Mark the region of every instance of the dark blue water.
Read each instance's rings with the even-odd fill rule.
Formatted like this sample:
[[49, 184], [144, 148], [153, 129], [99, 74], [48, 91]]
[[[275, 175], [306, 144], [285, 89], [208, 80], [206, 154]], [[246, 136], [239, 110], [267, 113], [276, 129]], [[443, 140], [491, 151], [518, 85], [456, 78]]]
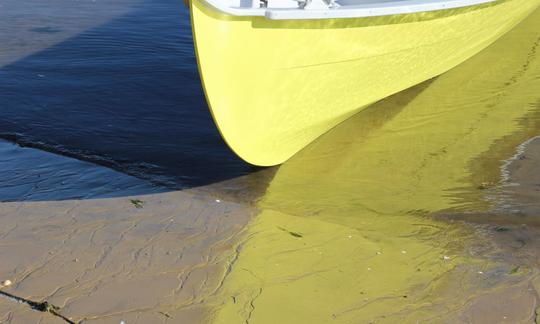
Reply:
[[154, 185], [147, 181], [104, 167], [87, 162], [31, 148], [26, 148], [0, 140], [0, 180], [1, 184], [0, 195], [1, 201], [42, 201], [64, 199], [78, 199], [116, 197], [163, 192], [168, 188]]
[[[145, 181], [158, 190], [183, 188], [204, 185], [240, 176], [254, 170], [233, 154], [221, 139], [208, 111], [196, 66], [188, 12], [181, 0], [49, 0], [2, 0], [0, 10], [0, 137], [19, 144], [98, 164], [135, 177], [133, 181]], [[68, 195], [51, 193], [39, 199], [59, 199], [87, 197], [87, 192], [97, 188], [83, 181]], [[0, 178], [0, 200], [5, 199], [1, 184], [7, 180]], [[1, 172], [8, 173], [9, 165], [3, 163]], [[110, 193], [112, 189], [102, 186], [104, 192]], [[142, 188], [142, 193], [153, 190]]]

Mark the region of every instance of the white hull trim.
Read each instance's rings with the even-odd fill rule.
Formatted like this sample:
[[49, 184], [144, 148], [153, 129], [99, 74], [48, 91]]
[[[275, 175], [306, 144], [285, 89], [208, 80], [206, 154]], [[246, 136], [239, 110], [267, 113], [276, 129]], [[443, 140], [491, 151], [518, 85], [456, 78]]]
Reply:
[[261, 16], [273, 20], [294, 20], [317, 19], [356, 18], [408, 14], [466, 7], [491, 3], [499, 0], [402, 0], [380, 1], [374, 0], [370, 1], [360, 0], [338, 0], [334, 1], [316, 0], [311, 1], [318, 1], [317, 5], [307, 6], [304, 8], [298, 7], [298, 0], [268, 0], [266, 8], [260, 5], [260, 0], [230, 0], [229, 2], [222, 0], [204, 0], [221, 13], [233, 16]]

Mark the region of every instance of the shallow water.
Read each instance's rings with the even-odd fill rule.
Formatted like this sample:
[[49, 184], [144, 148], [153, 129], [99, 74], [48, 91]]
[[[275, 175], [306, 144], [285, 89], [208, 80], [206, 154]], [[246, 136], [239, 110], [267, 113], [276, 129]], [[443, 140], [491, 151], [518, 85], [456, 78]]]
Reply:
[[[220, 137], [208, 113], [195, 62], [188, 11], [180, 0], [147, 1], [143, 0], [82, 1], [60, 0], [49, 1], [29, 0], [2, 0], [0, 11], [0, 137], [12, 141], [103, 165], [146, 180], [156, 185], [174, 189], [206, 184], [250, 173], [253, 169], [231, 153]], [[81, 198], [89, 187], [81, 184]], [[58, 199], [66, 198], [59, 193]]]
[[46, 152], [34, 149], [20, 147], [14, 144], [0, 140], [0, 161], [1, 197], [2, 201], [32, 201], [39, 200], [43, 201], [56, 200], [60, 197], [64, 199], [80, 199], [118, 197], [133, 195], [141, 193], [156, 193], [164, 191], [164, 188], [154, 186], [147, 182], [108, 168], [99, 167], [91, 163]]
[[[38, 201], [104, 195], [140, 194], [212, 183], [200, 190], [223, 199], [254, 203], [261, 211], [244, 230], [240, 242], [220, 257], [228, 262], [221, 288], [196, 299], [204, 301], [214, 322], [297, 323], [418, 322], [531, 322], [538, 300], [538, 251], [535, 198], [537, 163], [522, 167], [504, 161], [520, 159], [515, 147], [540, 133], [540, 11], [536, 11], [530, 18], [486, 50], [446, 74], [381, 101], [330, 131], [279, 168], [256, 172], [232, 155], [218, 136], [207, 111], [194, 62], [187, 12], [178, 1], [51, 2], [71, 8], [59, 11], [38, 1], [3, 1], [3, 8], [16, 8], [0, 13], [0, 28], [24, 23], [25, 27], [10, 30], [20, 36], [11, 41], [10, 52], [0, 52], [0, 128], [6, 139], [101, 164], [136, 177], [127, 176], [89, 164], [72, 162], [28, 148], [20, 148], [4, 143], [2, 183], [9, 182], [19, 190], [0, 189], [0, 200], [23, 200], [33, 196], [22, 193], [36, 183], [34, 169], [19, 178], [11, 173], [25, 159], [41, 158], [42, 171], [52, 184], [34, 196]], [[43, 5], [60, 17], [45, 19], [43, 6], [32, 10], [19, 3]], [[90, 181], [79, 174], [93, 174], [113, 181]], [[68, 195], [55, 179], [66, 179], [67, 169]]]
[[[363, 111], [319, 139], [279, 168], [258, 204], [262, 211], [253, 221], [239, 247], [239, 257], [220, 297], [228, 300], [216, 315], [217, 322], [228, 323], [245, 320], [260, 323], [322, 323], [326, 322], [349, 323], [364, 322], [393, 323], [397, 320], [435, 322], [518, 322], [531, 320], [537, 300], [528, 289], [510, 292], [502, 288], [538, 274], [532, 229], [528, 227], [514, 229], [502, 240], [507, 228], [466, 225], [453, 219], [467, 220], [467, 215], [490, 215], [507, 205], [508, 189], [502, 197], [506, 161], [516, 155], [516, 147], [540, 132], [540, 61], [537, 56], [540, 43], [540, 10], [530, 18], [489, 48], [446, 74], [384, 100]], [[516, 258], [515, 241], [527, 237], [529, 261]], [[502, 212], [511, 224], [516, 214]], [[520, 199], [514, 199], [513, 210], [521, 208]], [[538, 163], [528, 168], [533, 174], [538, 172]], [[432, 217], [435, 213], [447, 215], [442, 219]], [[489, 312], [482, 312], [482, 307], [495, 308]]]

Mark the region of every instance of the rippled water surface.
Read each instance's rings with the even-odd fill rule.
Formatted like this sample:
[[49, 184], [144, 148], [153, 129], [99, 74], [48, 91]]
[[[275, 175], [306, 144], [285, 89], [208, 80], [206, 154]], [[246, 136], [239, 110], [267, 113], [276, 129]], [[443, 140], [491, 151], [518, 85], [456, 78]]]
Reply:
[[[251, 168], [233, 155], [222, 141], [208, 113], [195, 62], [188, 11], [180, 0], [117, 0], [107, 1], [85, 0], [78, 1], [68, 0], [1, 0], [0, 12], [0, 137], [13, 141], [107, 166], [146, 180], [155, 185], [170, 188], [182, 188], [206, 184], [239, 176], [250, 172]], [[82, 184], [81, 191], [89, 189]]]
[[[279, 168], [259, 202], [262, 211], [252, 223], [240, 248], [240, 256], [220, 296], [227, 301], [216, 317], [221, 324], [249, 320], [259, 323], [320, 323], [394, 323], [398, 320], [408, 323], [473, 323], [531, 322], [537, 302], [533, 286], [537, 288], [538, 261], [536, 231], [530, 222], [537, 214], [536, 193], [539, 165], [531, 157], [527, 168], [510, 163], [511, 159], [527, 160], [526, 155], [518, 154], [517, 146], [540, 133], [540, 11], [536, 11], [529, 19], [480, 54], [441, 76], [374, 104], [323, 136]], [[454, 220], [493, 223], [499, 226], [466, 225]], [[528, 223], [523, 216], [525, 207], [529, 207], [529, 225], [507, 227], [503, 225]], [[521, 180], [510, 181], [508, 177], [517, 169], [522, 169]], [[520, 199], [512, 188], [522, 187]]]
[[[202, 299], [211, 307], [211, 317], [218, 323], [295, 323], [422, 322], [517, 322], [534, 316], [540, 290], [538, 214], [538, 154], [521, 152], [518, 146], [540, 133], [540, 10], [489, 48], [445, 74], [372, 105], [318, 139], [282, 166], [258, 172], [235, 157], [220, 139], [207, 110], [195, 64], [187, 11], [179, 1], [158, 0], [72, 1], [2, 0], [0, 14], [0, 40], [0, 136], [27, 148], [0, 141], [0, 182], [0, 200], [48, 200], [138, 194], [213, 184], [209, 190], [225, 199], [254, 203], [259, 210], [234, 248], [220, 288]], [[45, 154], [33, 148], [56, 152], [74, 159]], [[238, 189], [246, 187], [257, 188], [257, 196]], [[112, 169], [98, 169], [95, 163]], [[49, 181], [37, 180], [44, 174]]]

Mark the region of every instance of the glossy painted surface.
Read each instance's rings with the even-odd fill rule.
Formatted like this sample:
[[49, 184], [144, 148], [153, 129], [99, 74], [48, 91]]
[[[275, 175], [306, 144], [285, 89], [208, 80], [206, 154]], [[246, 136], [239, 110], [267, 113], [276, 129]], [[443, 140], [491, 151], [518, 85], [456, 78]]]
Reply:
[[236, 18], [220, 15], [198, 0], [192, 3], [192, 21], [201, 75], [211, 111], [224, 139], [239, 156], [252, 164], [266, 166], [282, 163], [328, 130], [364, 108], [369, 104], [440, 74], [457, 65], [489, 45], [535, 9], [540, 0], [510, 0], [488, 5], [418, 14], [342, 20], [272, 21], [259, 17]]
[[[434, 219], [431, 215], [442, 210], [480, 212], [494, 208], [502, 201], [493, 199], [504, 160], [513, 157], [517, 145], [540, 132], [540, 10], [495, 44], [462, 65], [435, 79], [398, 94], [368, 108], [323, 136], [279, 168], [259, 206], [262, 210], [247, 229], [223, 288], [219, 293], [215, 323], [391, 323], [402, 322], [453, 323], [471, 322], [463, 315], [471, 300], [495, 286], [500, 287], [513, 280], [511, 266], [500, 263], [501, 257], [489, 258], [494, 249], [480, 229]], [[478, 323], [494, 323], [476, 319]]]

